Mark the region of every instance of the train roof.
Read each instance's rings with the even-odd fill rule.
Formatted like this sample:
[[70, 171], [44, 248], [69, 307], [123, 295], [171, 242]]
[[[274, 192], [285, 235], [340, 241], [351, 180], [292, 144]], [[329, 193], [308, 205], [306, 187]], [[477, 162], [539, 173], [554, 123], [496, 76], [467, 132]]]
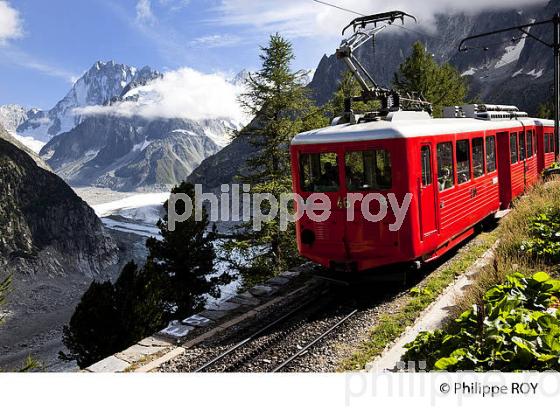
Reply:
[[469, 132], [480, 132], [498, 130], [522, 126], [541, 126], [554, 127], [554, 122], [550, 120], [531, 118], [509, 119], [488, 121], [470, 118], [455, 118], [433, 119], [425, 112], [409, 112], [402, 111], [392, 113], [384, 120], [373, 121], [356, 124], [344, 124], [327, 127], [298, 134], [292, 140], [291, 145], [300, 145], [343, 142], [422, 137], [422, 136], [445, 135]]

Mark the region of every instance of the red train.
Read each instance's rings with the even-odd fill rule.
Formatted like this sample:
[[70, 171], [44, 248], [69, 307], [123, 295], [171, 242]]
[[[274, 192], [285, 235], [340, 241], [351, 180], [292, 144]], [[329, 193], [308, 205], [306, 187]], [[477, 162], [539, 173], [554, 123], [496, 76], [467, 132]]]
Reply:
[[[444, 119], [433, 119], [425, 112], [396, 111], [383, 118], [333, 126], [296, 135], [291, 144], [293, 190], [306, 200], [314, 193], [322, 193], [330, 199], [330, 216], [324, 221], [315, 221], [306, 213], [296, 224], [298, 248], [301, 255], [324, 266], [340, 271], [361, 271], [385, 265], [403, 262], [427, 262], [437, 258], [473, 233], [476, 225], [499, 210], [508, 208], [512, 201], [538, 180], [542, 170], [554, 161], [554, 126], [552, 121], [529, 118], [512, 106], [468, 105], [444, 110]], [[372, 221], [363, 210], [377, 216], [384, 206], [383, 201], [373, 200], [366, 204], [348, 200], [355, 193], [392, 195], [402, 205], [409, 193], [410, 205], [399, 230], [390, 229], [397, 217], [391, 217], [391, 211], [384, 220]], [[353, 220], [348, 220], [348, 207], [355, 212]]]

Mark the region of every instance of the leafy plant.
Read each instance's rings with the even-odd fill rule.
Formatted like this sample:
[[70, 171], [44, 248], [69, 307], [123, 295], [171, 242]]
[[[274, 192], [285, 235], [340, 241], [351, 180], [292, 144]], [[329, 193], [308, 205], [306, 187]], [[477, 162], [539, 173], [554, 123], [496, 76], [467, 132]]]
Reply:
[[410, 361], [426, 360], [428, 369], [452, 371], [461, 370], [485, 371], [492, 370], [508, 371], [531, 370], [560, 370], [560, 315], [558, 311], [560, 291], [560, 281], [553, 279], [545, 272], [538, 272], [529, 278], [519, 273], [508, 276], [504, 283], [493, 287], [487, 291], [481, 303], [464, 312], [447, 330], [437, 330], [433, 332], [421, 332], [415, 340], [405, 346], [408, 350], [403, 360]]
[[560, 209], [548, 209], [547, 211], [539, 214], [530, 221], [530, 230], [529, 228], [530, 239], [523, 241], [521, 245], [521, 251], [526, 253], [534, 257], [542, 259], [550, 263], [558, 263], [560, 260]]

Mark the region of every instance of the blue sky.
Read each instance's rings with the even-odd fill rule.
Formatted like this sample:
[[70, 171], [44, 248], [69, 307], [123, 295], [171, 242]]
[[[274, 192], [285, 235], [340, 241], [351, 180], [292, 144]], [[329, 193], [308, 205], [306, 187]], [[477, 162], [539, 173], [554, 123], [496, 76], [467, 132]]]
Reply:
[[[12, 0], [8, 4], [19, 13], [21, 34], [0, 47], [0, 104], [14, 103], [48, 109], [67, 93], [73, 78], [80, 75], [97, 60], [111, 60], [137, 66], [148, 65], [162, 71], [188, 66], [200, 71], [235, 73], [244, 68], [253, 69], [258, 66], [258, 45], [266, 43], [267, 34], [265, 29], [244, 23], [232, 25], [225, 21], [220, 1], [190, 0], [155, 0], [150, 2], [130, 0]], [[296, 35], [293, 39], [298, 57], [294, 68], [315, 68], [323, 53], [332, 53], [337, 41], [331, 42], [332, 46], [311, 46], [309, 37]]]
[[[15, 103], [30, 107], [49, 108], [65, 95], [74, 80], [98, 60], [113, 60], [138, 67], [148, 65], [161, 71], [165, 71], [188, 67], [206, 73], [220, 72], [233, 74], [245, 68], [250, 70], [258, 68], [258, 44], [266, 44], [268, 35], [278, 31], [293, 41], [296, 57], [294, 68], [314, 69], [324, 53], [332, 54], [340, 40], [339, 31], [353, 15], [317, 3], [312, 0], [0, 0], [0, 104]], [[395, 0], [390, 6], [416, 13], [422, 21], [428, 22], [435, 11], [457, 7], [457, 2], [449, 0], [434, 0], [425, 3], [414, 0]], [[385, 11], [386, 2], [379, 0], [332, 0], [332, 2], [363, 13]], [[542, 0], [496, 0], [493, 4], [523, 4]], [[468, 7], [484, 7], [488, 0], [470, 0]]]

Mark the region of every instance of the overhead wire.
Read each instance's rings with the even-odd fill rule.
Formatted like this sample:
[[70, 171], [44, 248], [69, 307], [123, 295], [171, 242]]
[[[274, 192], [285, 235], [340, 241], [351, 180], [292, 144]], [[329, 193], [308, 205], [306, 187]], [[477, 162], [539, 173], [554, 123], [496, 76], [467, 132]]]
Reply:
[[[339, 6], [338, 5], [321, 0], [311, 0], [314, 2], [331, 7], [350, 13], [361, 16], [365, 16], [367, 15], [350, 9]], [[434, 36], [423, 31], [416, 30], [400, 25], [388, 25], [391, 26], [419, 34], [424, 36], [443, 41], [444, 39], [440, 37]]]

